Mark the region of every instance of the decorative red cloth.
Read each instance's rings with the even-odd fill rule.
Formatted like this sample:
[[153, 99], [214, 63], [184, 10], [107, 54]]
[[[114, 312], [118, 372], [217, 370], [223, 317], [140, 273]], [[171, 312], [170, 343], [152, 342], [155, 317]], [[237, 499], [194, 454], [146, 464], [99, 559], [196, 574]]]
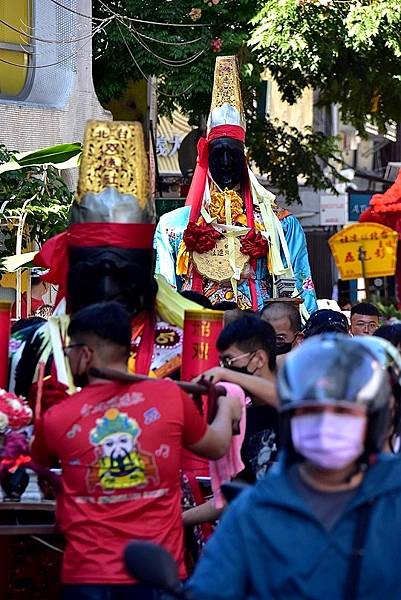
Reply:
[[155, 225], [151, 224], [100, 223], [79, 223], [70, 225], [68, 230], [53, 237], [46, 241], [34, 259], [34, 265], [42, 268], [49, 269], [49, 272], [42, 276], [43, 280], [59, 286], [56, 303], [66, 296], [67, 288], [67, 276], [69, 267], [68, 260], [68, 247], [93, 247], [100, 246], [139, 249], [151, 249], [153, 245], [153, 240]]
[[210, 225], [203, 225], [190, 222], [189, 223], [182, 237], [188, 251], [194, 251], [202, 253], [212, 250], [215, 246], [218, 239], [221, 239], [222, 235]]
[[9, 369], [8, 359], [9, 351], [9, 344], [11, 325], [11, 303], [1, 302], [0, 305], [0, 388], [4, 389], [8, 389]]
[[371, 199], [368, 208], [360, 215], [359, 222], [375, 222], [386, 225], [398, 232], [401, 238], [401, 169], [393, 185], [383, 193], [374, 194]]
[[[42, 388], [42, 395], [40, 409], [40, 416], [42, 416], [48, 409], [69, 397], [68, 392], [68, 387], [62, 383], [58, 381], [55, 373], [53, 373], [43, 381]], [[38, 383], [36, 382], [31, 386], [28, 398], [28, 402], [33, 411], [35, 410], [37, 393], [38, 391]]]
[[[141, 314], [138, 318], [143, 320], [143, 324], [140, 328], [141, 338], [140, 343], [135, 358], [135, 373], [140, 374], [148, 375], [150, 371], [152, 362], [155, 341], [156, 319], [156, 315], [154, 310]], [[134, 318], [133, 332], [137, 326], [136, 320]]]
[[[401, 169], [396, 179], [392, 186], [383, 193], [374, 194], [371, 199], [368, 208], [360, 215], [359, 222], [375, 222], [389, 227], [398, 233], [399, 239], [401, 239]], [[399, 242], [397, 250], [396, 275], [396, 280], [398, 303], [398, 307], [401, 308], [401, 245]]]
[[268, 244], [265, 238], [263, 238], [260, 232], [255, 230], [256, 229], [251, 229], [246, 235], [241, 238], [241, 247], [240, 249], [241, 253], [248, 255], [252, 258], [259, 258], [267, 255], [268, 251]]

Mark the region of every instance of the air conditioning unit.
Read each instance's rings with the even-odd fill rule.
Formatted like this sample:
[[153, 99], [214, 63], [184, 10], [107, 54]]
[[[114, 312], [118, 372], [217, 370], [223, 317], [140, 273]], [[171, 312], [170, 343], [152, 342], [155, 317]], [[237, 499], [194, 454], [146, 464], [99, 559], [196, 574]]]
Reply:
[[384, 179], [388, 180], [389, 181], [395, 181], [396, 178], [401, 168], [401, 162], [388, 162], [385, 171], [384, 175]]
[[301, 205], [291, 205], [289, 208], [290, 212], [300, 219], [303, 226], [313, 227], [320, 226], [328, 227], [329, 226], [342, 226], [346, 224], [348, 220], [348, 194], [342, 194], [335, 195], [328, 192], [316, 192], [312, 190], [300, 190]]
[[340, 226], [345, 225], [348, 219], [348, 194], [320, 194], [320, 226]]

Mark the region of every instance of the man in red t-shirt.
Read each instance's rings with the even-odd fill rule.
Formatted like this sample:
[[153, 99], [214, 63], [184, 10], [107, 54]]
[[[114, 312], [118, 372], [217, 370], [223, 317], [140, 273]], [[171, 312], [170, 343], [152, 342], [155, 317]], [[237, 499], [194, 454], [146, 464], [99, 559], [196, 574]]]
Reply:
[[60, 461], [62, 469], [62, 491], [57, 500], [57, 520], [66, 539], [62, 578], [64, 599], [87, 600], [154, 598], [154, 592], [132, 582], [123, 565], [123, 550], [131, 539], [145, 539], [161, 544], [171, 552], [178, 562], [181, 578], [185, 577], [183, 558], [183, 534], [180, 495], [180, 471], [181, 452], [184, 447], [212, 459], [222, 457], [231, 441], [232, 422], [240, 418], [241, 408], [237, 398], [221, 397], [215, 421], [208, 426], [190, 397], [171, 380], [148, 381], [132, 384], [111, 382], [90, 377], [90, 367], [109, 367], [125, 372], [130, 347], [131, 331], [128, 315], [119, 304], [109, 303], [89, 306], [76, 313], [69, 326], [70, 345], [65, 348], [75, 380], [85, 385], [84, 389], [48, 410], [38, 423], [32, 448], [33, 460], [48, 467]]

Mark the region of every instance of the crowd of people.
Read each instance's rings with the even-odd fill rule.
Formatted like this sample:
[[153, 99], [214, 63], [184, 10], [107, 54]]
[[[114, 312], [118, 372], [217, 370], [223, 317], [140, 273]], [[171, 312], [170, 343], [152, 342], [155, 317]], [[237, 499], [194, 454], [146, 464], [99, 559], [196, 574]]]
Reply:
[[[108, 381], [98, 374], [106, 367], [125, 375], [131, 343], [130, 317], [120, 305], [113, 302], [88, 306], [73, 315], [68, 328], [69, 344], [63, 348], [76, 383], [82, 390], [48, 409], [37, 424], [31, 455], [38, 465], [62, 468], [62, 491], [57, 497], [57, 519], [66, 540], [62, 576], [64, 600], [158, 599], [160, 592], [132, 579], [124, 569], [123, 550], [131, 539], [144, 539], [163, 545], [174, 557], [191, 596], [196, 599], [286, 598], [353, 599], [398, 598], [401, 592], [401, 575], [396, 561], [401, 515], [401, 465], [398, 455], [400, 429], [401, 323], [380, 325], [380, 314], [374, 305], [364, 302], [351, 307], [350, 321], [341, 311], [318, 309], [302, 327], [299, 306], [288, 300], [269, 301], [259, 314], [239, 310], [231, 302], [217, 308], [225, 310], [225, 325], [216, 341], [220, 364], [204, 373], [197, 379], [244, 390], [245, 401], [236, 393], [218, 397], [215, 417], [209, 425], [195, 402], [171, 379], [138, 382]], [[225, 456], [234, 443], [233, 426], [246, 422], [241, 439], [242, 469], [234, 478], [250, 486], [229, 506], [218, 506], [213, 497], [183, 510], [182, 454], [185, 450], [214, 462]], [[205, 523], [213, 523], [201, 538], [209, 537], [192, 574], [183, 532]], [[203, 303], [194, 294], [191, 299]]]

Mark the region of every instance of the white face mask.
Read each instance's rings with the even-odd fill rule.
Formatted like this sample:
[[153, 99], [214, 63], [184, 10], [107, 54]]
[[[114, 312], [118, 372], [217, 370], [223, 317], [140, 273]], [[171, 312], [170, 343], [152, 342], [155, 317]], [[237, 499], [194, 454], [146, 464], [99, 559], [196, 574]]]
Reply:
[[319, 412], [294, 416], [291, 420], [291, 427], [292, 439], [295, 450], [311, 463], [320, 468], [332, 470], [340, 469], [350, 464], [362, 454], [364, 447], [365, 432], [367, 419], [365, 415], [340, 414], [329, 412]]

